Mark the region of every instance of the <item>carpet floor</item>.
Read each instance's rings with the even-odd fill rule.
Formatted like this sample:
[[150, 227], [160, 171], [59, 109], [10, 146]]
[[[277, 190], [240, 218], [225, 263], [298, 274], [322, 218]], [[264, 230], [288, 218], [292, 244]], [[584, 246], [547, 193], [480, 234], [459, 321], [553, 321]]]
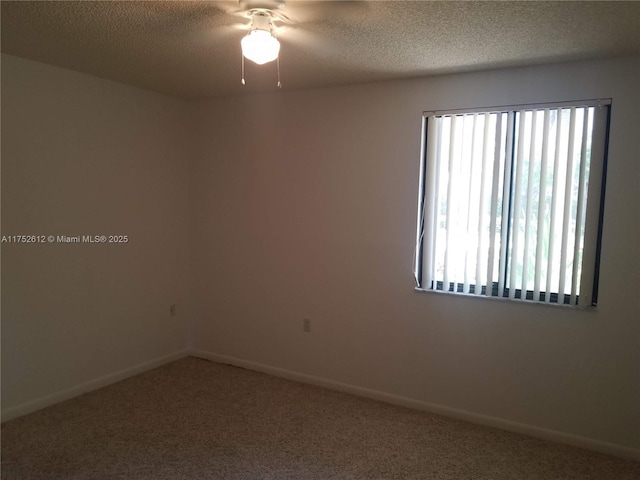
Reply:
[[269, 479], [324, 480], [389, 479], [472, 480], [531, 479], [640, 480], [640, 463], [396, 406], [190, 357], [2, 424], [1, 480], [62, 479], [223, 479], [238, 480]]

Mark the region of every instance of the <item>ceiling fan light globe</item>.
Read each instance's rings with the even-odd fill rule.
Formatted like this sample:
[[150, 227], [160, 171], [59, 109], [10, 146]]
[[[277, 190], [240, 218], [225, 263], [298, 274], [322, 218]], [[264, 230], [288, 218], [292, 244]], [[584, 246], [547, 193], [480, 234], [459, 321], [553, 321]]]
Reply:
[[244, 57], [260, 65], [276, 60], [278, 56], [280, 48], [280, 43], [268, 30], [253, 30], [241, 40], [242, 53]]

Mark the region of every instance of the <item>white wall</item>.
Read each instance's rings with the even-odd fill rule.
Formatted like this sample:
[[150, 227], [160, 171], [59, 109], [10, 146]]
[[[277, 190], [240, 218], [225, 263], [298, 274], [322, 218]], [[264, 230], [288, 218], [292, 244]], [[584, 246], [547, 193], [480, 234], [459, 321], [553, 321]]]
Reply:
[[[640, 272], [638, 125], [640, 75], [638, 59], [622, 59], [438, 77], [416, 80], [228, 99], [200, 106], [198, 122], [203, 143], [192, 172], [193, 256], [199, 260], [194, 270], [198, 311], [193, 327], [192, 346], [201, 351], [240, 359], [253, 365], [287, 370], [450, 408], [543, 429], [634, 449], [640, 449], [640, 305], [636, 291]], [[485, 300], [415, 292], [412, 274], [420, 147], [421, 113], [426, 110], [599, 98], [613, 97], [599, 308], [595, 311]], [[312, 319], [312, 333], [302, 333], [302, 318]]]
[[[80, 392], [82, 388], [118, 378], [117, 372], [131, 373], [138, 366], [146, 367], [186, 348], [187, 338], [189, 275], [188, 239], [188, 163], [190, 155], [186, 107], [182, 102], [119, 84], [2, 54], [2, 235], [101, 235], [118, 234], [130, 236], [128, 244], [2, 244], [2, 408], [12, 416]], [[169, 304], [178, 304], [177, 317], [169, 317]]]
[[[2, 234], [127, 234], [131, 240], [127, 245], [2, 245], [2, 408], [15, 411], [78, 392], [80, 387], [179, 354], [188, 345], [202, 353], [353, 386], [494, 419], [521, 424], [633, 449], [640, 450], [640, 304], [635, 290], [640, 280], [639, 227], [638, 60], [616, 60], [498, 71], [211, 101], [196, 108], [161, 96], [82, 74], [2, 55]], [[414, 292], [411, 272], [417, 201], [421, 115], [424, 110], [592, 98], [614, 98], [603, 245], [600, 304], [596, 312]], [[312, 319], [312, 333], [302, 333], [303, 317]], [[170, 303], [178, 303], [178, 318], [167, 316]]]

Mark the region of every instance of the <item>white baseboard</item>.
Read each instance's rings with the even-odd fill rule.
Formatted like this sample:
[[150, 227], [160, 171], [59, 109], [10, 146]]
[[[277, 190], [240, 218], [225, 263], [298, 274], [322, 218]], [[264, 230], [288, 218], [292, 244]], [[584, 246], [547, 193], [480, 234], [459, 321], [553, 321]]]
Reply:
[[503, 419], [479, 414], [378, 391], [306, 374], [226, 355], [193, 349], [189, 352], [192, 356], [221, 363], [228, 364], [296, 381], [356, 395], [396, 405], [429, 412], [459, 419], [473, 423], [522, 434], [542, 439], [635, 460], [640, 460], [640, 449], [633, 448], [585, 437], [547, 429]]
[[165, 356], [154, 359], [83, 383], [79, 385], [42, 397], [38, 399], [26, 402], [17, 406], [1, 410], [1, 418], [2, 422], [10, 420], [75, 397], [117, 382], [190, 355], [189, 349], [184, 349]]

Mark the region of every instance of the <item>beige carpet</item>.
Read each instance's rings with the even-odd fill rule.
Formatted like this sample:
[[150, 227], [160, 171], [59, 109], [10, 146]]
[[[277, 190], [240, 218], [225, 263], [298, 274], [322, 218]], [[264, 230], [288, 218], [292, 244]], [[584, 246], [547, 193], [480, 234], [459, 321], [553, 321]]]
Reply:
[[297, 479], [427, 479], [433, 480], [568, 479], [619, 480], [640, 479], [639, 463], [415, 411], [194, 358], [187, 358], [138, 376], [3, 424], [2, 429], [2, 480], [55, 479]]

